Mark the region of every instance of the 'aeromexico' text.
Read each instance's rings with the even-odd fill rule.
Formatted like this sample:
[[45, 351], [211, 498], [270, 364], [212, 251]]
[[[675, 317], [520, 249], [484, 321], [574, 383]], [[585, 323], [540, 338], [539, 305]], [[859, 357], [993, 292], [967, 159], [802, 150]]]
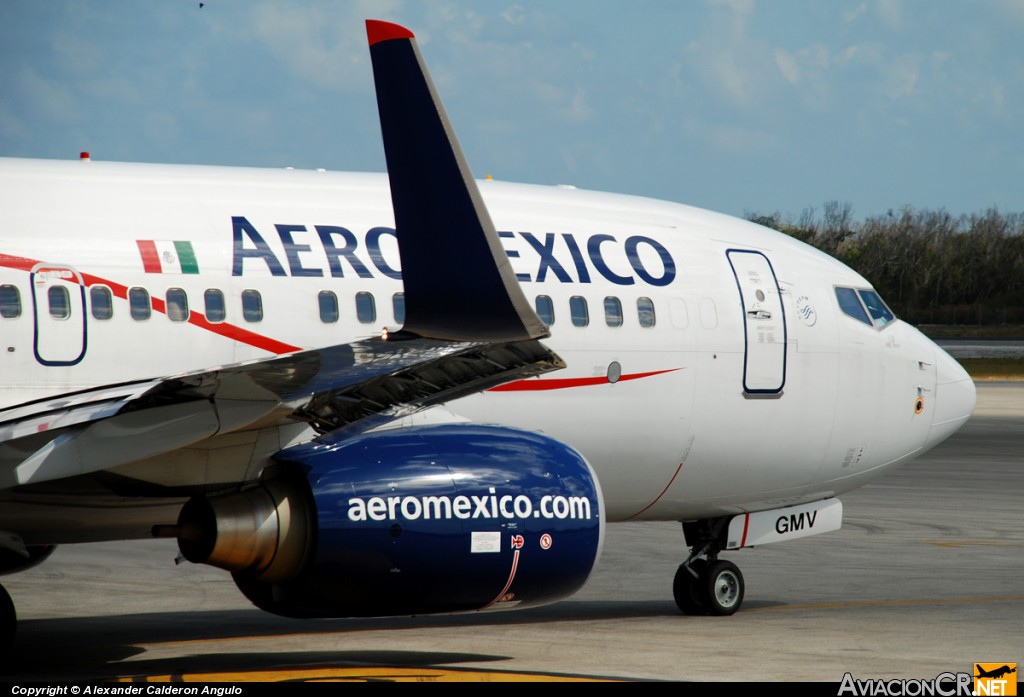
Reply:
[[[374, 227], [359, 236], [347, 228], [329, 225], [274, 224], [275, 235], [262, 233], [245, 216], [233, 216], [232, 221], [232, 276], [266, 273], [276, 277], [344, 277], [401, 279], [395, 228]], [[550, 279], [559, 283], [582, 284], [604, 281], [623, 286], [642, 284], [659, 287], [669, 285], [677, 276], [676, 262], [667, 248], [657, 240], [643, 235], [629, 234], [618, 236], [607, 234], [579, 235], [552, 232], [498, 231], [519, 282], [544, 282]]]
[[348, 519], [354, 522], [398, 520], [412, 520], [489, 519], [512, 520], [528, 518], [586, 520], [591, 518], [591, 502], [585, 497], [545, 495], [537, 505], [526, 495], [498, 495], [493, 492], [485, 495], [433, 496], [394, 496], [349, 499]]

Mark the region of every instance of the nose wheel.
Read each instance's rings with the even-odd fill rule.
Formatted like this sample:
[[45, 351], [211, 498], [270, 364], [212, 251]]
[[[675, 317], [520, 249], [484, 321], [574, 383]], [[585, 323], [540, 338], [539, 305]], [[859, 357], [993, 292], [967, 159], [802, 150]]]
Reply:
[[731, 562], [723, 560], [719, 560], [707, 566], [704, 579], [708, 613], [717, 616], [732, 615], [737, 611], [742, 603], [744, 592], [744, 580], [739, 568]]
[[682, 564], [677, 571], [673, 585], [673, 594], [677, 605], [684, 614], [697, 615], [727, 616], [735, 613], [740, 607], [743, 601], [745, 586], [743, 576], [738, 567], [730, 561], [718, 560], [711, 562], [701, 559], [696, 559]]

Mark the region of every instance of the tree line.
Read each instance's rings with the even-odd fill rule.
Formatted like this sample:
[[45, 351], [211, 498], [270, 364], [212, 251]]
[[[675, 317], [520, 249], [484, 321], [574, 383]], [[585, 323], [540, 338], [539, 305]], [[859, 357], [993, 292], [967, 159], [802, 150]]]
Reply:
[[980, 214], [954, 216], [945, 211], [917, 210], [910, 207], [855, 222], [850, 203], [826, 202], [820, 215], [812, 208], [805, 209], [795, 222], [776, 213], [771, 215], [746, 214], [748, 219], [804, 241], [838, 259], [865, 276], [899, 317], [913, 324], [1024, 324], [1024, 215], [990, 209]]

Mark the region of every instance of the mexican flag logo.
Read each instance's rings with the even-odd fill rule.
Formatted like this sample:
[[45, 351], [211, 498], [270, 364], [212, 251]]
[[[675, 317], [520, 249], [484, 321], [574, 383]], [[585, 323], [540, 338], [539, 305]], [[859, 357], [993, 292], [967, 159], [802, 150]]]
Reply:
[[167, 274], [199, 274], [199, 268], [191, 242], [185, 241], [144, 240], [136, 240], [141, 255], [144, 271], [148, 273]]

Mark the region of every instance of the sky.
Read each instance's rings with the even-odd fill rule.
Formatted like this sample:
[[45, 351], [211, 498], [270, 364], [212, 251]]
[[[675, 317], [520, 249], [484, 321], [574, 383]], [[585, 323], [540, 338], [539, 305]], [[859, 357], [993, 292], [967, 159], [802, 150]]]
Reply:
[[476, 176], [652, 196], [738, 215], [779, 213], [792, 219], [831, 200], [850, 204], [857, 219], [911, 206], [968, 215], [994, 207], [1006, 212], [1024, 212], [1024, 5], [1021, 0], [861, 0], [826, 2], [807, 0], [382, 0], [262, 2], [237, 0], [73, 1], [3, 0], [0, 4], [0, 156], [70, 159], [87, 150], [98, 160], [383, 171], [385, 167], [363, 20], [371, 17], [402, 23], [414, 33]]

